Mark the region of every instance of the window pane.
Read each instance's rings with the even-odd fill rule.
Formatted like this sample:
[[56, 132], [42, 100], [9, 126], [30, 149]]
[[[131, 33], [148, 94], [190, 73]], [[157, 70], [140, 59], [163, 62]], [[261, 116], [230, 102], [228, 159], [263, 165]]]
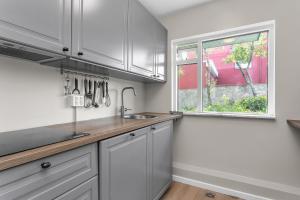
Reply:
[[222, 112], [245, 113], [254, 113], [263, 114], [267, 113], [268, 97], [268, 31], [264, 32], [256, 33], [251, 34], [203, 42], [202, 47], [202, 69], [203, 109], [204, 112]]
[[186, 64], [188, 65], [184, 65], [178, 66], [178, 94], [177, 92], [178, 98], [178, 110], [184, 112], [196, 112], [198, 111], [197, 107], [200, 102], [198, 96], [199, 96], [198, 89], [198, 79], [197, 72], [198, 74], [197, 64]]
[[177, 50], [176, 61], [185, 61], [192, 60], [197, 58], [197, 45], [195, 44], [186, 44], [188, 45], [183, 45], [177, 46]]

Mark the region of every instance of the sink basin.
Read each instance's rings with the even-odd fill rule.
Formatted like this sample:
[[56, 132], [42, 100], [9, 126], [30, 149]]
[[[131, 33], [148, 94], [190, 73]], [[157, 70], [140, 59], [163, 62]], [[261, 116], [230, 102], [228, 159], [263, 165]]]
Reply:
[[131, 115], [126, 115], [122, 118], [127, 119], [150, 119], [157, 118], [157, 116], [151, 115], [145, 115], [133, 114]]

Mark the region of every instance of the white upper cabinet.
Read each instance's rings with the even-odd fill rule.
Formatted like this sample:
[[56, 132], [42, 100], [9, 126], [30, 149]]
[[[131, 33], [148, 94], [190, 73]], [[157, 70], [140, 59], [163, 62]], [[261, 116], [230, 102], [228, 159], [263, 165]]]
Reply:
[[144, 76], [155, 77], [155, 24], [156, 20], [141, 4], [141, 3], [136, 0], [130, 0], [129, 9], [129, 25], [128, 29], [129, 33], [129, 70], [132, 72], [144, 75]]
[[128, 5], [128, 0], [73, 0], [73, 24], [72, 39], [73, 39], [72, 46], [72, 55], [75, 57], [108, 66], [122, 69], [126, 69], [127, 63], [127, 27]]
[[26, 44], [59, 53], [70, 54], [71, 42], [71, 0], [21, 0], [0, 0], [0, 37], [10, 40]]

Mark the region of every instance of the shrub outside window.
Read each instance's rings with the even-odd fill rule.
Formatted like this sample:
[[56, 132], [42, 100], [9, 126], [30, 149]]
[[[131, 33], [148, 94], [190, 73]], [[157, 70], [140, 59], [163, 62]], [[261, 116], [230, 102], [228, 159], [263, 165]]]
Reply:
[[274, 61], [275, 57], [275, 22], [272, 21], [208, 34], [172, 41], [173, 59], [173, 89], [173, 110], [181, 111], [186, 114], [199, 115], [215, 115], [271, 118], [275, 118], [275, 65]]

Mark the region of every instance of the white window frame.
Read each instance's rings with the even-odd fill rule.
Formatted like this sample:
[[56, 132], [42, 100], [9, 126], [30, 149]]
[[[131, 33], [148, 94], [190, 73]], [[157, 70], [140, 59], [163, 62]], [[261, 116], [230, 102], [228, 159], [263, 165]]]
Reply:
[[[201, 63], [202, 55], [202, 43], [206, 41], [215, 40], [228, 37], [231, 37], [259, 32], [267, 31], [269, 32], [268, 37], [268, 98], [268, 113], [263, 114], [249, 113], [232, 113], [228, 112], [224, 113], [218, 112], [203, 112], [202, 105], [202, 82], [201, 78], [198, 78], [200, 94], [198, 95], [201, 106], [199, 106], [200, 112], [191, 113], [189, 112], [184, 113], [184, 115], [201, 116], [214, 116], [237, 117], [253, 118], [266, 119], [276, 119], [275, 108], [275, 24], [276, 24], [275, 20], [244, 26], [239, 27], [210, 33], [203, 34], [190, 37], [173, 40], [171, 42], [171, 56], [172, 90], [171, 92], [172, 96], [172, 100], [171, 109], [177, 111], [178, 111], [178, 98], [177, 100], [178, 82], [177, 65], [179, 64], [176, 60], [176, 48], [178, 45], [190, 43], [198, 43], [198, 53], [197, 51], [199, 57], [196, 62], [198, 65], [198, 77], [202, 77], [202, 61]], [[195, 60], [191, 61], [195, 63]]]

